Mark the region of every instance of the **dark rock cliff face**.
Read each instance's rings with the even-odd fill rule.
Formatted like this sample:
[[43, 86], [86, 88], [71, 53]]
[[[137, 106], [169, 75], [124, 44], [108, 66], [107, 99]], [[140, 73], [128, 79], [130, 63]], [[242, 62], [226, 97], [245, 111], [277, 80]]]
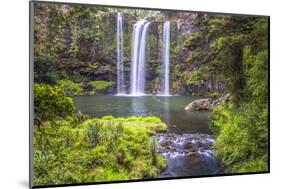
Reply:
[[[148, 19], [152, 22], [149, 28], [149, 32], [147, 40], [147, 55], [146, 78], [147, 81], [146, 88], [147, 93], [157, 93], [160, 88], [162, 63], [163, 61], [162, 57], [163, 23], [168, 20], [171, 24], [170, 33], [170, 90], [171, 94], [187, 94], [196, 95], [205, 94], [208, 92], [216, 91], [220, 88], [219, 84], [215, 83], [212, 78], [208, 76], [191, 84], [187, 82], [191, 74], [190, 73], [199, 69], [201, 64], [200, 60], [194, 63], [189, 63], [188, 60], [192, 53], [192, 49], [185, 48], [185, 41], [194, 33], [204, 29], [204, 28], [196, 26], [194, 23], [197, 19], [207, 19], [207, 15], [203, 14], [170, 12], [163, 12], [162, 14], [158, 14]], [[123, 26], [124, 28], [124, 52], [125, 78], [127, 89], [129, 89], [131, 58], [132, 33], [133, 26], [137, 21], [136, 17], [125, 13]], [[106, 16], [107, 24], [107, 28], [109, 41], [105, 44], [113, 40], [111, 51], [106, 51], [108, 57], [111, 57], [111, 66], [112, 70], [116, 70], [116, 15], [108, 14]], [[205, 50], [207, 50], [209, 45], [207, 41]]]
[[[197, 81], [193, 83], [187, 83], [191, 76], [191, 72], [195, 71], [199, 69], [201, 64], [200, 60], [196, 62], [190, 63], [189, 60], [193, 53], [192, 48], [185, 48], [185, 41], [189, 39], [194, 33], [200, 31], [205, 28], [195, 25], [194, 22], [199, 19], [207, 19], [207, 14], [186, 13], [182, 13], [172, 12], [167, 14], [161, 19], [165, 20], [169, 20], [172, 22], [171, 35], [171, 45], [170, 49], [171, 65], [171, 84], [173, 93], [182, 94], [200, 95], [207, 92], [205, 91], [211, 91], [211, 85], [212, 81], [208, 78]], [[209, 45], [206, 40], [206, 48], [203, 50], [207, 50]]]
[[[104, 80], [116, 83], [117, 77], [116, 73], [117, 57], [117, 14], [112, 12], [107, 11], [94, 8], [89, 8], [81, 10], [78, 6], [56, 5], [49, 6], [37, 4], [35, 8], [36, 21], [35, 32], [35, 60], [40, 59], [43, 63], [38, 63], [38, 70], [45, 69], [43, 62], [52, 62], [49, 60], [44, 60], [52, 54], [58, 54], [58, 56], [50, 69], [53, 70], [51, 75], [55, 77], [46, 79], [46, 81], [55, 81], [61, 79], [69, 79], [78, 82], [86, 82], [94, 80]], [[175, 94], [186, 94], [199, 95], [208, 92], [216, 91], [222, 88], [222, 84], [215, 83], [211, 76], [206, 73], [207, 76], [192, 82], [189, 82], [193, 72], [199, 69], [201, 64], [200, 60], [191, 64], [188, 60], [193, 54], [192, 48], [186, 48], [185, 43], [194, 33], [199, 31], [204, 28], [195, 25], [194, 22], [198, 19], [208, 19], [205, 14], [171, 12], [172, 11], [162, 11], [147, 18], [151, 22], [147, 39], [147, 47], [146, 82], [146, 93], [157, 93], [160, 87], [162, 67], [163, 25], [165, 21], [170, 21], [170, 93]], [[140, 19], [131, 12], [123, 14], [123, 36], [125, 83], [128, 92], [130, 85], [130, 77], [132, 46], [132, 41], [133, 25]], [[206, 40], [206, 49], [207, 51], [209, 44]], [[57, 23], [53, 26], [52, 21]], [[39, 75], [38, 78], [45, 78]], [[61, 70], [65, 71], [62, 75]]]
[[[100, 52], [101, 56], [99, 61], [107, 65], [106, 70], [102, 75], [100, 75], [104, 77], [99, 80], [107, 80], [116, 82], [117, 78], [117, 67], [116, 69], [117, 61], [117, 14], [111, 13], [104, 13], [100, 15], [101, 19], [100, 26], [101, 24], [102, 37], [100, 41], [99, 40]], [[131, 56], [131, 42], [133, 30], [133, 24], [137, 22], [137, 20], [135, 16], [128, 14], [124, 14], [123, 25], [123, 42], [124, 60], [124, 64], [125, 68], [124, 69], [125, 83], [127, 90], [129, 87], [130, 76]]]

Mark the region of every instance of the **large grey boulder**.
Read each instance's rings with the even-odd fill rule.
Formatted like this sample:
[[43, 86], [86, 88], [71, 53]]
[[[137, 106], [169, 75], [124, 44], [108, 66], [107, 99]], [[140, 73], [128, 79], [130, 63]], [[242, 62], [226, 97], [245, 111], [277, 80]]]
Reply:
[[205, 110], [209, 110], [211, 107], [211, 103], [210, 99], [206, 98], [207, 99], [200, 99], [192, 101], [192, 102], [185, 107], [185, 110], [188, 111], [192, 111]]
[[232, 96], [231, 95], [230, 93], [227, 94], [215, 100], [212, 100], [208, 98], [204, 99], [201, 99], [195, 100], [188, 104], [185, 108], [186, 111], [191, 111], [208, 110], [212, 110], [212, 108], [221, 104]]

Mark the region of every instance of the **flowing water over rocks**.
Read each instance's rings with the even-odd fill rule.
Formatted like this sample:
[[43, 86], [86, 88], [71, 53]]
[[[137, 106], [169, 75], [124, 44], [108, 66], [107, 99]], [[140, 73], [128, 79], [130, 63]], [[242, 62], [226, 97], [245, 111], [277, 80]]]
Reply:
[[215, 157], [212, 150], [212, 146], [214, 142], [213, 136], [208, 134], [182, 134], [166, 133], [164, 134], [157, 134], [156, 137], [157, 144], [156, 148], [156, 152], [160, 153], [167, 159], [168, 163], [167, 169], [163, 172], [158, 175], [158, 178], [169, 177], [199, 176], [204, 175], [208, 175], [217, 174], [219, 170], [220, 163]]

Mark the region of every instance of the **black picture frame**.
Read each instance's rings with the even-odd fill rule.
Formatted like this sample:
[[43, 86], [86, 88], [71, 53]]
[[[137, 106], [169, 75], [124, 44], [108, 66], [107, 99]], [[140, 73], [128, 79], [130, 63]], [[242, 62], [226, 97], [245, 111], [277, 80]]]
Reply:
[[[41, 188], [62, 187], [73, 186], [94, 185], [107, 184], [120, 183], [141, 182], [152, 181], [171, 180], [182, 179], [214, 177], [235, 176], [245, 175], [262, 174], [266, 174], [270, 173], [270, 16], [266, 15], [242, 14], [232, 13], [214, 12], [196, 11], [181, 9], [183, 10], [175, 9], [152, 8], [144, 7], [121, 6], [113, 5], [91, 4], [80, 3], [56, 2], [31, 0], [29, 3], [29, 82], [29, 143], [29, 188]], [[202, 13], [218, 15], [225, 15], [248, 16], [266, 17], [268, 20], [268, 82], [268, 167], [268, 171], [260, 172], [239, 173], [223, 174], [210, 175], [196, 176], [189, 176], [180, 177], [162, 178], [144, 179], [130, 180], [111, 181], [99, 182], [92, 182], [73, 184], [68, 184], [46, 185], [33, 185], [32, 181], [33, 177], [33, 117], [34, 113], [33, 98], [33, 87], [34, 83], [33, 78], [34, 68], [33, 45], [34, 41], [33, 18], [34, 18], [33, 11], [33, 3], [59, 4], [72, 5], [77, 5], [85, 7], [104, 7], [113, 8], [136, 9], [162, 11], [186, 12], [191, 13]]]

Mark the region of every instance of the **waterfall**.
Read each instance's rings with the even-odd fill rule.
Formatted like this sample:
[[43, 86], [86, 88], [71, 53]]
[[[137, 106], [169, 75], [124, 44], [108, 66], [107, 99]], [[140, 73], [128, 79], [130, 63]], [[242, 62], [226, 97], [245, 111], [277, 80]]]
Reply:
[[124, 72], [123, 55], [123, 19], [121, 13], [118, 13], [117, 16], [117, 94], [120, 95], [125, 94], [124, 81]]
[[162, 68], [163, 72], [162, 70], [161, 90], [160, 95], [169, 96], [169, 58], [170, 54], [169, 50], [170, 44], [170, 23], [171, 22], [167, 21], [164, 23], [163, 30], [163, 40], [162, 57], [162, 62], [163, 60]]
[[146, 94], [145, 93], [145, 73], [146, 53], [146, 40], [150, 23], [151, 22], [149, 22], [145, 20], [141, 20], [134, 24], [132, 39], [132, 53], [131, 74], [131, 79], [130, 83], [131, 89], [130, 94], [134, 96], [138, 96]]

